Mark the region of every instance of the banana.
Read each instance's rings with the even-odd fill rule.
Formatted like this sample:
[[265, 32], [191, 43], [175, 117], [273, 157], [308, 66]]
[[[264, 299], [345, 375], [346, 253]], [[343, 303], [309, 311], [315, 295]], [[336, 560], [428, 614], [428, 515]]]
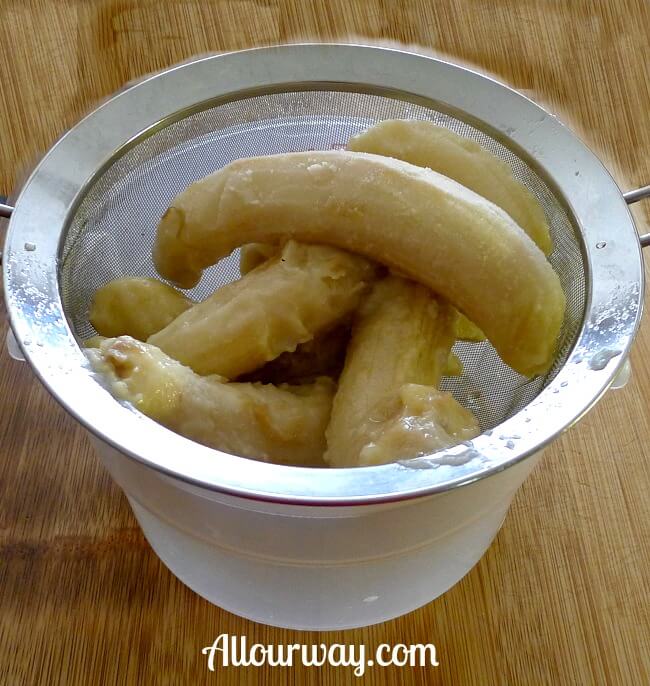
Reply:
[[240, 272], [242, 276], [246, 274], [265, 262], [278, 252], [278, 246], [261, 243], [252, 243], [247, 245], [243, 245], [240, 249], [239, 263], [240, 267]]
[[84, 340], [83, 343], [84, 348], [100, 348], [102, 342], [106, 340], [106, 336], [97, 335]]
[[443, 374], [445, 376], [462, 376], [464, 370], [462, 361], [460, 359], [454, 352], [450, 352], [447, 360]]
[[431, 170], [386, 157], [347, 151], [331, 151], [294, 153], [238, 160], [192, 185], [176, 197], [159, 224], [154, 249], [154, 262], [161, 275], [187, 288], [197, 283], [203, 270], [242, 244], [254, 242], [277, 243], [292, 238], [303, 242], [323, 243], [363, 254], [427, 286], [454, 305], [483, 331], [507, 365], [527, 376], [545, 372], [552, 363], [566, 303], [559, 279], [539, 248], [507, 213], [467, 188]]
[[[285, 352], [275, 359], [268, 362], [263, 367], [243, 376], [240, 380], [268, 383], [304, 383], [320, 376], [327, 376], [337, 378], [342, 368], [347, 342], [349, 338], [349, 326], [342, 325], [317, 335], [311, 340], [299, 345], [294, 352]], [[280, 246], [261, 243], [251, 243], [240, 247], [240, 273], [244, 275], [256, 268], [278, 253]]]
[[101, 341], [97, 347], [85, 351], [95, 370], [108, 382], [111, 392], [119, 399], [128, 401], [144, 414], [185, 437], [221, 451], [254, 459], [292, 465], [323, 466], [324, 432], [330, 414], [334, 385], [330, 380], [320, 379], [311, 385], [278, 387], [251, 383], [228, 383], [216, 376], [202, 377], [169, 357], [155, 347], [126, 336]]
[[[385, 430], [392, 427], [405, 407], [401, 395], [408, 384], [418, 384], [434, 392], [445, 370], [454, 340], [454, 311], [422, 286], [398, 277], [390, 276], [376, 284], [370, 295], [358, 311], [337, 392], [334, 398], [330, 422], [326, 431], [327, 443], [325, 461], [334, 466], [359, 466], [365, 449], [379, 442]], [[410, 453], [411, 442], [406, 439], [402, 448], [398, 440], [391, 440], [392, 455], [381, 449], [383, 457], [376, 450], [371, 462], [389, 461], [416, 456], [418, 452]], [[423, 443], [433, 427], [423, 415], [422, 425], [413, 429], [423, 434], [416, 442]]]
[[459, 314], [456, 323], [455, 335], [458, 340], [473, 342], [481, 342], [485, 340], [485, 336], [481, 330], [466, 317], [460, 313]]
[[433, 387], [415, 384], [405, 384], [399, 391], [401, 407], [399, 414], [385, 423], [377, 437], [362, 449], [359, 456], [359, 466], [369, 466], [431, 454], [438, 450], [444, 449], [472, 439], [480, 434], [480, 428], [476, 419], [472, 413], [457, 402], [450, 393], [439, 391]]
[[260, 368], [238, 378], [237, 381], [256, 381], [264, 383], [289, 383], [293, 384], [308, 383], [321, 376], [327, 376], [334, 379], [338, 378], [344, 363], [346, 348], [350, 335], [350, 325], [343, 324], [329, 331], [319, 334], [311, 340], [299, 345], [294, 352], [285, 352], [275, 359], [270, 361]]
[[421, 167], [427, 167], [460, 183], [500, 207], [512, 217], [547, 255], [553, 252], [548, 223], [541, 205], [522, 183], [515, 179], [510, 166], [472, 140], [462, 137], [450, 130], [427, 121], [407, 120], [386, 120], [351, 138], [347, 146], [348, 150], [382, 155], [402, 160]]
[[374, 276], [375, 267], [363, 258], [332, 247], [298, 244], [290, 240], [279, 254], [240, 279], [221, 288], [206, 300], [193, 306], [147, 341], [201, 375], [216, 374], [232, 379], [258, 368], [287, 351], [294, 351], [297, 345], [310, 340], [319, 332], [333, 326], [357, 308], [368, 283]]
[[110, 337], [129, 335], [144, 342], [149, 336], [163, 328], [192, 305], [191, 301], [172, 287], [156, 279], [140, 277], [124, 277], [112, 281], [99, 288], [94, 294], [89, 313], [89, 321], [101, 336]]
[[[268, 383], [304, 383], [320, 376], [338, 377], [342, 368], [345, 355], [345, 350], [349, 336], [349, 326], [341, 325], [333, 329], [317, 335], [311, 340], [299, 345], [294, 352], [284, 352], [277, 358], [266, 363], [263, 367], [243, 376], [240, 380]], [[261, 243], [244, 244], [240, 249], [240, 272], [243, 276], [265, 262], [280, 251], [278, 246]]]

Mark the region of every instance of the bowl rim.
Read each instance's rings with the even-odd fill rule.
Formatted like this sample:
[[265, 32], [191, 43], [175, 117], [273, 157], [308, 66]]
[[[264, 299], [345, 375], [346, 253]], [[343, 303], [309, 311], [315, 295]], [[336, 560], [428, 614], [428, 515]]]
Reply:
[[[306, 44], [251, 49], [206, 57], [165, 70], [123, 90], [91, 112], [57, 142], [36, 167], [18, 197], [6, 239], [3, 265], [5, 297], [13, 332], [27, 360], [50, 393], [89, 431], [121, 452], [165, 474], [206, 489], [254, 499], [308, 505], [354, 505], [400, 500], [446, 491], [497, 473], [537, 452], [577, 420], [603, 395], [626, 359], [642, 315], [644, 283], [641, 250], [633, 220], [618, 186], [596, 156], [557, 118], [521, 94], [490, 77], [440, 59], [390, 48], [345, 44]], [[103, 169], [146, 135], [178, 119], [181, 113], [217, 99], [236, 99], [247, 93], [286, 90], [289, 83], [304, 89], [324, 84], [333, 90], [359, 89], [391, 92], [437, 104], [493, 132], [524, 155], [564, 202], [582, 235], [586, 274], [586, 308], [582, 327], [567, 360], [550, 384], [522, 411], [473, 441], [420, 458], [386, 465], [348, 469], [291, 467], [264, 463], [216, 451], [179, 436], [113, 398], [91, 371], [65, 316], [59, 291], [58, 259], [65, 232], [75, 208]], [[612, 317], [613, 313], [626, 313], [625, 318]]]

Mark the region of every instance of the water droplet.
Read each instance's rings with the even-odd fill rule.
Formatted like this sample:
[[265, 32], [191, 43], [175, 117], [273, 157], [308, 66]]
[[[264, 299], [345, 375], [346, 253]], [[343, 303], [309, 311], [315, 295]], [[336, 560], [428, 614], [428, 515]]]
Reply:
[[507, 449], [513, 449], [515, 448], [515, 444], [514, 441], [510, 440], [508, 440], [505, 445]]
[[611, 359], [621, 354], [621, 350], [604, 349], [595, 354], [590, 358], [588, 366], [590, 370], [599, 371], [605, 368]]
[[568, 381], [564, 381], [562, 382], [561, 382], [560, 386], [563, 387], [567, 387], [568, 385]]
[[596, 332], [601, 327], [604, 329], [610, 329], [618, 323], [616, 316], [602, 316], [596, 323]]
[[36, 249], [36, 244], [29, 242], [25, 242], [24, 245], [24, 249], [27, 251], [35, 251]]
[[580, 175], [580, 172], [579, 171], [575, 171], [574, 174], [576, 177]]
[[601, 241], [596, 244], [596, 248], [599, 249], [605, 248], [607, 244], [606, 241]]
[[23, 345], [28, 346], [31, 344], [31, 339], [27, 338], [26, 338], [24, 339], [23, 340]]

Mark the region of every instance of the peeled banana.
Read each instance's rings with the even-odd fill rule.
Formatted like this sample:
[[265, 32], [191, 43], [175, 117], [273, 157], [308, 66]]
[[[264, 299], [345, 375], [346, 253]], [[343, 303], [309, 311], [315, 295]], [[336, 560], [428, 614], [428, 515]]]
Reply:
[[290, 465], [323, 466], [324, 432], [330, 413], [335, 384], [327, 379], [320, 379], [310, 385], [278, 387], [251, 383], [228, 383], [216, 376], [202, 378], [155, 347], [126, 336], [101, 341], [98, 347], [87, 350], [86, 354], [97, 372], [101, 373], [115, 396], [131, 403], [143, 413], [179, 434], [213, 448], [244, 457]]
[[378, 436], [361, 450], [359, 458], [359, 466], [370, 466], [429, 454], [474, 438], [480, 434], [479, 424], [472, 413], [457, 402], [450, 393], [440, 391], [433, 387], [415, 384], [406, 384], [399, 391], [401, 409], [398, 415], [386, 422]]
[[240, 272], [243, 276], [258, 266], [264, 263], [278, 252], [278, 246], [261, 243], [253, 243], [241, 246], [239, 260]]
[[323, 333], [319, 334], [311, 340], [299, 345], [294, 352], [285, 352], [275, 359], [270, 361], [260, 368], [238, 378], [239, 381], [258, 381], [264, 383], [289, 383], [293, 384], [310, 382], [319, 377], [324, 376], [336, 379], [342, 370], [345, 357], [346, 348], [350, 335], [350, 329], [349, 324], [343, 324]]
[[98, 289], [94, 294], [89, 314], [89, 321], [101, 336], [110, 337], [129, 335], [144, 342], [149, 336], [163, 328], [194, 303], [172, 287], [156, 279], [140, 277], [124, 277], [109, 282]]
[[159, 224], [154, 249], [154, 262], [161, 275], [187, 288], [198, 282], [203, 270], [242, 244], [254, 242], [283, 242], [288, 239], [332, 245], [365, 255], [393, 268], [445, 297], [483, 331], [505, 362], [518, 372], [529, 376], [546, 371], [553, 360], [558, 335], [564, 316], [565, 300], [560, 281], [540, 249], [507, 213], [467, 188], [434, 171], [377, 155], [336, 150], [316, 152], [293, 153], [238, 160], [188, 187], [173, 202]]
[[463, 364], [459, 357], [454, 353], [450, 351], [448, 358], [443, 374], [445, 376], [462, 376], [464, 368]]
[[471, 342], [480, 342], [485, 340], [485, 336], [481, 330], [466, 317], [460, 313], [456, 321], [455, 329], [456, 337], [459, 340]]
[[522, 183], [515, 179], [510, 166], [474, 141], [459, 135], [450, 130], [427, 121], [407, 120], [386, 120], [351, 138], [347, 146], [348, 150], [382, 155], [402, 160], [421, 167], [427, 167], [460, 183], [503, 209], [518, 223], [547, 255], [553, 250], [548, 223], [541, 205]]
[[234, 282], [222, 287], [206, 300], [193, 306], [147, 340], [170, 356], [203, 375], [216, 374], [232, 379], [258, 368], [286, 351], [294, 351], [297, 345], [310, 340], [319, 332], [333, 326], [356, 309], [369, 281], [374, 277], [375, 267], [363, 258], [332, 247], [300, 244], [289, 241], [278, 255]]
[[[446, 445], [436, 443], [441, 440], [442, 430], [425, 414], [412, 420], [402, 431], [404, 442], [402, 447], [395, 437], [399, 431], [401, 414], [413, 404], [409, 399], [404, 403], [406, 385], [417, 384], [435, 395], [437, 386], [445, 370], [454, 338], [454, 320], [456, 315], [451, 307], [434, 297], [426, 288], [407, 280], [392, 276], [376, 283], [370, 295], [358, 311], [326, 434], [327, 440], [326, 462], [336, 467], [385, 462], [417, 456], [424, 445], [428, 453]], [[417, 439], [408, 438], [411, 430], [421, 434]], [[390, 430], [390, 438], [382, 439], [383, 433]], [[380, 447], [389, 444], [392, 452]], [[416, 443], [420, 448], [411, 450]]]

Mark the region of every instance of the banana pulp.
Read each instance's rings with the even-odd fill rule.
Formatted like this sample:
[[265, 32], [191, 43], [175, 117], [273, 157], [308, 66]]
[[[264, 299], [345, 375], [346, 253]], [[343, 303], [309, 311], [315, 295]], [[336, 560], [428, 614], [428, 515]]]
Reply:
[[262, 264], [275, 255], [276, 255], [279, 249], [278, 246], [261, 243], [253, 243], [241, 246], [240, 250], [239, 261], [240, 272], [243, 276], [258, 266]]
[[102, 374], [114, 396], [131, 403], [144, 414], [181, 435], [210, 447], [236, 455], [284, 464], [311, 466], [323, 466], [324, 432], [330, 413], [335, 384], [328, 379], [320, 379], [310, 385], [292, 386], [286, 385], [278, 386], [247, 383], [229, 383], [217, 376], [202, 377], [165, 354], [154, 346], [127, 337], [96, 341], [97, 347], [86, 350], [86, 354], [95, 370]]
[[255, 381], [278, 384], [284, 382], [293, 384], [309, 382], [320, 376], [327, 376], [334, 379], [338, 378], [344, 362], [346, 350], [350, 335], [349, 323], [339, 325], [332, 329], [316, 335], [313, 339], [299, 345], [295, 351], [282, 353], [279, 357], [268, 362], [262, 367], [240, 377], [239, 381]]

